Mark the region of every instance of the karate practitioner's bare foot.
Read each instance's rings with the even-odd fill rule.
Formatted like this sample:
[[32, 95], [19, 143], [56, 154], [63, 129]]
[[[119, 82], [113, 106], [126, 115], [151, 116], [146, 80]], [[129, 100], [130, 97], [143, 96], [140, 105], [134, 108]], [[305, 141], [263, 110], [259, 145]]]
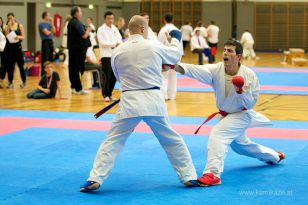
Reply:
[[198, 180], [190, 180], [186, 182], [183, 184], [187, 187], [199, 187], [199, 185]]
[[92, 181], [88, 181], [80, 187], [80, 192], [91, 192], [100, 188], [100, 184], [98, 182]]

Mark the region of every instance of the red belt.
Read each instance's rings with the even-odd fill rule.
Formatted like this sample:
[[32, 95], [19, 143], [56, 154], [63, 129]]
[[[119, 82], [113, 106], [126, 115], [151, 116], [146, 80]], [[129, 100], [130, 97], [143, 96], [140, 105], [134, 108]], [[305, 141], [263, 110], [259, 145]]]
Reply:
[[[206, 123], [216, 116], [218, 114], [223, 115], [221, 116], [225, 117], [229, 114], [231, 114], [224, 111], [220, 110], [219, 111], [212, 114], [208, 117], [206, 119], [198, 128], [195, 132], [194, 134], [197, 134], [201, 127]], [[248, 109], [245, 108], [242, 109], [243, 111]]]

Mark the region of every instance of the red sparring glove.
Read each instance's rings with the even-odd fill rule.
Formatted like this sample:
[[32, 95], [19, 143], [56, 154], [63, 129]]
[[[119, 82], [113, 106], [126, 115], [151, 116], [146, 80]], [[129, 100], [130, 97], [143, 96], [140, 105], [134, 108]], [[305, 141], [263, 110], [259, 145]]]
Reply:
[[175, 65], [165, 64], [163, 64], [162, 67], [163, 71], [165, 68], [166, 70], [170, 69], [174, 69], [175, 67]]
[[237, 89], [237, 91], [235, 91], [239, 94], [242, 94], [243, 93], [243, 89], [242, 88], [244, 85], [245, 81], [243, 77], [241, 76], [234, 76], [232, 79], [233, 86], [234, 85]]

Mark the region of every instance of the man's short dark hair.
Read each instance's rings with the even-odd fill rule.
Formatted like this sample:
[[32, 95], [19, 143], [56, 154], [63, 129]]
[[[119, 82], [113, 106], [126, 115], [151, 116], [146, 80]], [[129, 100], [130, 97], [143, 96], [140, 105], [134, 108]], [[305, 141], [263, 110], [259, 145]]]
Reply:
[[76, 6], [73, 6], [71, 9], [71, 15], [73, 18], [78, 11], [79, 11], [80, 7]]
[[139, 13], [141, 14], [139, 15], [145, 17], [143, 16], [148, 16], [150, 15], [146, 12], [141, 12], [143, 13]]
[[106, 11], [104, 15], [105, 20], [107, 16], [109, 16], [113, 15], [114, 17], [114, 13], [110, 11]]
[[173, 15], [170, 13], [166, 13], [164, 16], [165, 21], [168, 23], [172, 23], [173, 19]]
[[227, 40], [224, 44], [224, 46], [235, 46], [236, 55], [237, 54], [241, 54], [241, 56], [243, 52], [243, 48], [241, 44], [242, 43], [237, 42], [239, 41], [234, 40], [230, 39], [232, 40]]
[[45, 10], [42, 14], [42, 19], [44, 19], [48, 14], [47, 10], [46, 12]]

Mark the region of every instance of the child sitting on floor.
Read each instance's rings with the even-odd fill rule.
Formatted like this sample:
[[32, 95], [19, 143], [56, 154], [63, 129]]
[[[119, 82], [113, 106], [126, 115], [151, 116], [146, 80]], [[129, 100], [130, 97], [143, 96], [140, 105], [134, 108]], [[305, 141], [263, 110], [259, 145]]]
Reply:
[[61, 98], [60, 84], [60, 79], [59, 74], [55, 71], [53, 71], [52, 63], [48, 61], [44, 63], [44, 69], [46, 72], [46, 74], [42, 77], [36, 90], [34, 90], [27, 94], [27, 98], [41, 99], [48, 98], [54, 98], [58, 89], [59, 93], [59, 97]]

